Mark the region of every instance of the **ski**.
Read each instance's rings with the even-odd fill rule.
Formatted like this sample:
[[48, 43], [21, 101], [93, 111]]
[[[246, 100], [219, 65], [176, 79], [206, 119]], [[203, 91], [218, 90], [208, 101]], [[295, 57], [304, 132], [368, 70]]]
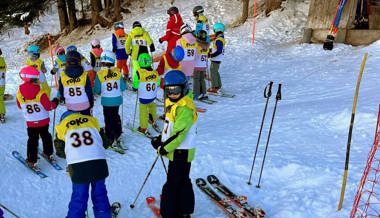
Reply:
[[127, 126], [128, 130], [129, 129], [133, 132], [137, 133], [142, 136], [146, 136], [144, 137], [151, 139], [154, 137], [151, 133], [147, 131], [146, 133], [143, 133], [139, 131], [138, 132], [138, 128], [133, 128], [128, 125]]
[[156, 197], [150, 196], [146, 198], [146, 202], [151, 211], [154, 213], [155, 217], [155, 218], [159, 218], [161, 217], [160, 213], [160, 209], [155, 198]]
[[245, 210], [247, 214], [254, 218], [264, 218], [265, 216], [265, 212], [260, 208], [255, 208], [250, 206], [247, 201], [247, 197], [245, 196], [238, 196], [234, 193], [227, 187], [220, 182], [218, 178], [214, 175], [208, 175], [207, 180], [211, 185], [213, 187], [223, 194], [229, 199], [235, 203], [236, 205]]
[[228, 199], [223, 199], [207, 184], [205, 180], [201, 178], [197, 178], [196, 180], [196, 184], [201, 190], [203, 192], [213, 201], [220, 207], [225, 211], [230, 218], [245, 218], [249, 217], [245, 212], [240, 210], [241, 209], [235, 209], [232, 205], [230, 200]]
[[20, 153], [16, 151], [12, 151], [12, 156], [14, 157], [26, 167], [32, 171], [36, 174], [41, 178], [44, 178], [49, 177], [47, 175], [40, 171], [42, 170], [35, 168], [33, 168], [29, 167], [25, 159], [25, 158], [22, 157]]
[[114, 202], [113, 204], [112, 202], [111, 208], [112, 214], [112, 218], [117, 218], [121, 209], [121, 204], [118, 202]]
[[234, 98], [235, 96], [235, 94], [228, 93], [222, 92], [221, 93], [207, 92], [209, 95], [219, 96], [219, 97]]
[[201, 98], [203, 99], [199, 99], [195, 100], [197, 101], [208, 104], [213, 104], [217, 102], [217, 101], [206, 98]]
[[39, 149], [39, 151], [38, 152], [41, 157], [42, 157], [51, 165], [57, 170], [63, 170], [63, 168], [59, 165], [55, 159], [52, 161], [47, 158], [43, 153], [43, 151]]
[[19, 218], [19, 216], [17, 215], [12, 211], [8, 208], [2, 204], [0, 203], [0, 217], [2, 217], [3, 213], [3, 211], [1, 209], [2, 208], [6, 211], [13, 215], [14, 217]]
[[116, 146], [109, 146], [108, 149], [109, 149], [116, 152], [120, 154], [125, 154], [125, 150], [123, 148]]

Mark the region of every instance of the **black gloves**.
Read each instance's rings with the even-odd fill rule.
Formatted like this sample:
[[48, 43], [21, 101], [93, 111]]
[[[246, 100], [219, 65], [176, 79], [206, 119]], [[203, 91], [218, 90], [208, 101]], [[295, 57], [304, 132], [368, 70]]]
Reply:
[[52, 99], [52, 102], [56, 104], [54, 105], [59, 105], [59, 99], [55, 97], [55, 98]]
[[160, 39], [162, 38], [159, 38], [159, 43], [163, 43], [164, 42]]
[[157, 153], [160, 155], [166, 155], [169, 153], [165, 150], [164, 146], [160, 146], [157, 150]]
[[161, 141], [161, 135], [158, 136], [154, 137], [153, 137], [151, 141], [152, 148], [153, 147], [156, 151], [159, 147], [163, 147], [163, 143]]
[[52, 74], [50, 75], [55, 75], [56, 73], [52, 68], [50, 72]]

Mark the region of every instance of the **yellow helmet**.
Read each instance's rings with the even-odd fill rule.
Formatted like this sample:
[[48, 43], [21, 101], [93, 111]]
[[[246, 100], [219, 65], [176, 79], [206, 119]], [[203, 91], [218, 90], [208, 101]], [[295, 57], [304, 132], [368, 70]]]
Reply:
[[208, 19], [204, 16], [203, 15], [199, 16], [198, 21], [201, 21], [203, 23], [208, 23]]

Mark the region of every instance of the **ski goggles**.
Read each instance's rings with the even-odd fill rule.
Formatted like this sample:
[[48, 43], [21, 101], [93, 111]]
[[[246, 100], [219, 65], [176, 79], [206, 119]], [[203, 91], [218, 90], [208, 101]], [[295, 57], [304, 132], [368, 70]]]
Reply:
[[182, 93], [182, 87], [180, 86], [166, 86], [165, 89], [166, 95], [177, 95]]

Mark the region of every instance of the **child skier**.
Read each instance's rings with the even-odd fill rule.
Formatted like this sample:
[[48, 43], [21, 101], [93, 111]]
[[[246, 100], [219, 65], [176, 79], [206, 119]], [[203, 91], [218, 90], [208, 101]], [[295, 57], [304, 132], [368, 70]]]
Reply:
[[60, 78], [59, 77], [61, 72], [64, 71], [66, 65], [66, 61], [65, 50], [62, 46], [57, 46], [55, 49], [55, 53], [57, 57], [55, 58], [54, 63], [54, 67], [51, 71], [52, 76], [53, 75], [57, 75], [56, 76], [58, 82]]
[[206, 41], [209, 43], [210, 43], [210, 29], [207, 17], [203, 15], [204, 11], [204, 8], [201, 6], [195, 6], [193, 9], [193, 14], [195, 18], [196, 22], [196, 26], [194, 34], [197, 35], [200, 30], [202, 30], [206, 31], [207, 35]]
[[180, 63], [182, 70], [182, 71], [186, 76], [188, 80], [189, 84], [189, 86], [192, 90], [192, 78], [194, 70], [195, 64], [195, 58], [197, 54], [197, 47], [198, 47], [196, 39], [192, 32], [192, 30], [190, 26], [186, 24], [183, 24], [180, 31], [181, 33], [181, 38], [177, 40], [176, 45], [182, 47], [184, 51], [184, 55], [185, 54], [183, 59]]
[[[145, 53], [153, 52], [155, 51], [155, 47], [153, 42], [148, 32], [143, 29], [141, 24], [138, 20], [133, 23], [133, 28], [129, 34], [128, 35], [127, 40], [125, 45], [125, 49], [127, 54], [130, 55], [132, 64], [132, 86], [134, 89], [138, 89], [138, 83], [136, 75], [136, 70], [139, 69], [138, 60], [139, 55]], [[148, 49], [149, 46], [149, 51]]]
[[112, 35], [112, 50], [116, 55], [117, 63], [117, 67], [122, 71], [125, 78], [128, 78], [129, 71], [128, 69], [127, 62], [128, 56], [125, 49], [125, 44], [127, 39], [127, 35], [124, 30], [124, 26], [123, 22], [116, 22], [114, 25], [114, 32]]
[[107, 143], [110, 146], [114, 146], [121, 147], [121, 139], [122, 127], [121, 120], [119, 114], [119, 106], [122, 105], [123, 99], [122, 92], [126, 90], [126, 85], [120, 70], [119, 68], [115, 67], [116, 58], [114, 53], [110, 51], [106, 50], [101, 54], [101, 63], [102, 67], [98, 72], [95, 80], [94, 93], [101, 95], [101, 103], [103, 106], [103, 110], [105, 125], [105, 132], [108, 138]]
[[152, 123], [153, 128], [157, 130], [159, 129], [155, 122], [157, 118], [156, 111], [156, 104], [154, 101], [156, 98], [160, 80], [158, 73], [152, 69], [152, 58], [148, 53], [144, 53], [139, 55], [138, 59], [138, 63], [140, 67], [136, 72], [138, 81], [138, 94], [140, 105], [139, 103], [140, 119], [140, 125], [137, 130], [142, 133], [151, 136], [147, 129], [148, 127], [148, 122]]
[[206, 94], [206, 85], [205, 80], [208, 64], [209, 43], [207, 41], [207, 32], [203, 30], [202, 30], [198, 32], [197, 37], [198, 47], [197, 49], [196, 62], [193, 75], [193, 89], [194, 99], [198, 99], [200, 100], [209, 98]]
[[0, 122], [3, 123], [5, 122], [5, 118], [6, 110], [4, 103], [5, 81], [6, 76], [5, 76], [7, 68], [4, 57], [2, 55], [2, 51], [0, 48]]
[[40, 88], [39, 82], [40, 74], [36, 68], [28, 66], [21, 69], [20, 76], [24, 83], [20, 86], [16, 95], [17, 99], [17, 105], [23, 113], [26, 120], [28, 137], [27, 148], [27, 163], [30, 168], [38, 169], [37, 165], [38, 145], [39, 137], [41, 137], [43, 144], [43, 153], [50, 162], [54, 160], [53, 155], [53, 147], [51, 134], [49, 132], [49, 124], [50, 120], [48, 111], [55, 109], [58, 104], [58, 99], [54, 98], [51, 102], [44, 90]]
[[87, 74], [89, 78], [91, 86], [92, 87], [94, 86], [94, 82], [96, 75], [96, 74], [91, 65], [89, 61], [78, 51], [76, 46], [72, 45], [71, 45], [66, 48], [66, 50], [67, 52], [74, 51], [78, 52], [80, 54], [81, 58], [80, 63], [83, 68], [83, 69]]
[[101, 68], [101, 64], [100, 57], [103, 51], [102, 47], [101, 49], [100, 41], [97, 39], [95, 39], [91, 41], [91, 45], [92, 49], [90, 52], [90, 59], [91, 65], [96, 74], [100, 69]]
[[164, 75], [168, 72], [172, 70], [180, 70], [182, 69], [180, 63], [183, 59], [185, 54], [183, 48], [179, 46], [175, 46], [169, 53], [165, 53], [160, 61], [158, 66], [157, 69], [156, 69], [161, 78], [161, 82], [160, 85], [162, 89], [163, 87], [164, 82], [163, 84]]
[[164, 129], [161, 135], [153, 138], [151, 142], [152, 146], [156, 149], [159, 155], [166, 156], [169, 160], [167, 180], [162, 189], [160, 212], [163, 218], [190, 218], [194, 210], [194, 193], [189, 175], [191, 166], [191, 162], [194, 158], [195, 152], [195, 143], [197, 120], [196, 108], [192, 99], [189, 95], [189, 89], [186, 77], [181, 71], [175, 70], [168, 72], [165, 76], [165, 91], [166, 95], [165, 122]]
[[[97, 218], [111, 218], [111, 209], [106, 189], [105, 180], [109, 175], [107, 162], [105, 156], [105, 151], [101, 137], [99, 133], [100, 127], [97, 119], [91, 116], [85, 115], [71, 111], [66, 111], [61, 117], [60, 123], [56, 127], [57, 139], [64, 141], [64, 151], [68, 167], [67, 167], [72, 183], [72, 192], [67, 218], [85, 218], [90, 187], [91, 185], [91, 197], [93, 205], [94, 216]], [[57, 149], [57, 153], [63, 153]]]
[[211, 79], [211, 86], [207, 91], [214, 94], [218, 94], [219, 93], [222, 86], [219, 70], [219, 68], [224, 56], [225, 43], [224, 36], [224, 31], [225, 29], [224, 24], [220, 23], [215, 23], [213, 27], [213, 29], [215, 33], [215, 37], [216, 37], [212, 44], [210, 57], [211, 57], [210, 75]]
[[26, 60], [26, 65], [29, 66], [35, 67], [40, 73], [39, 83], [41, 84], [41, 87], [50, 98], [50, 94], [51, 90], [47, 83], [45, 74], [47, 71], [43, 60], [41, 59], [40, 58], [40, 47], [36, 45], [30, 45], [27, 49], [28, 56]]
[[169, 21], [167, 22], [166, 31], [165, 35], [160, 38], [159, 39], [160, 44], [161, 43], [165, 41], [169, 42], [168, 43], [166, 51], [166, 53], [170, 53], [175, 46], [176, 46], [176, 42], [180, 37], [180, 29], [183, 24], [182, 18], [179, 12], [178, 8], [173, 6], [174, 7], [170, 7], [167, 11], [167, 13], [170, 17], [169, 16]]
[[60, 75], [58, 96], [64, 101], [67, 108], [69, 110], [80, 112], [89, 116], [94, 103], [94, 98], [89, 78], [86, 72], [83, 71], [83, 67], [80, 65], [81, 61], [81, 55], [76, 51], [69, 51], [66, 55], [66, 67], [64, 71]]

